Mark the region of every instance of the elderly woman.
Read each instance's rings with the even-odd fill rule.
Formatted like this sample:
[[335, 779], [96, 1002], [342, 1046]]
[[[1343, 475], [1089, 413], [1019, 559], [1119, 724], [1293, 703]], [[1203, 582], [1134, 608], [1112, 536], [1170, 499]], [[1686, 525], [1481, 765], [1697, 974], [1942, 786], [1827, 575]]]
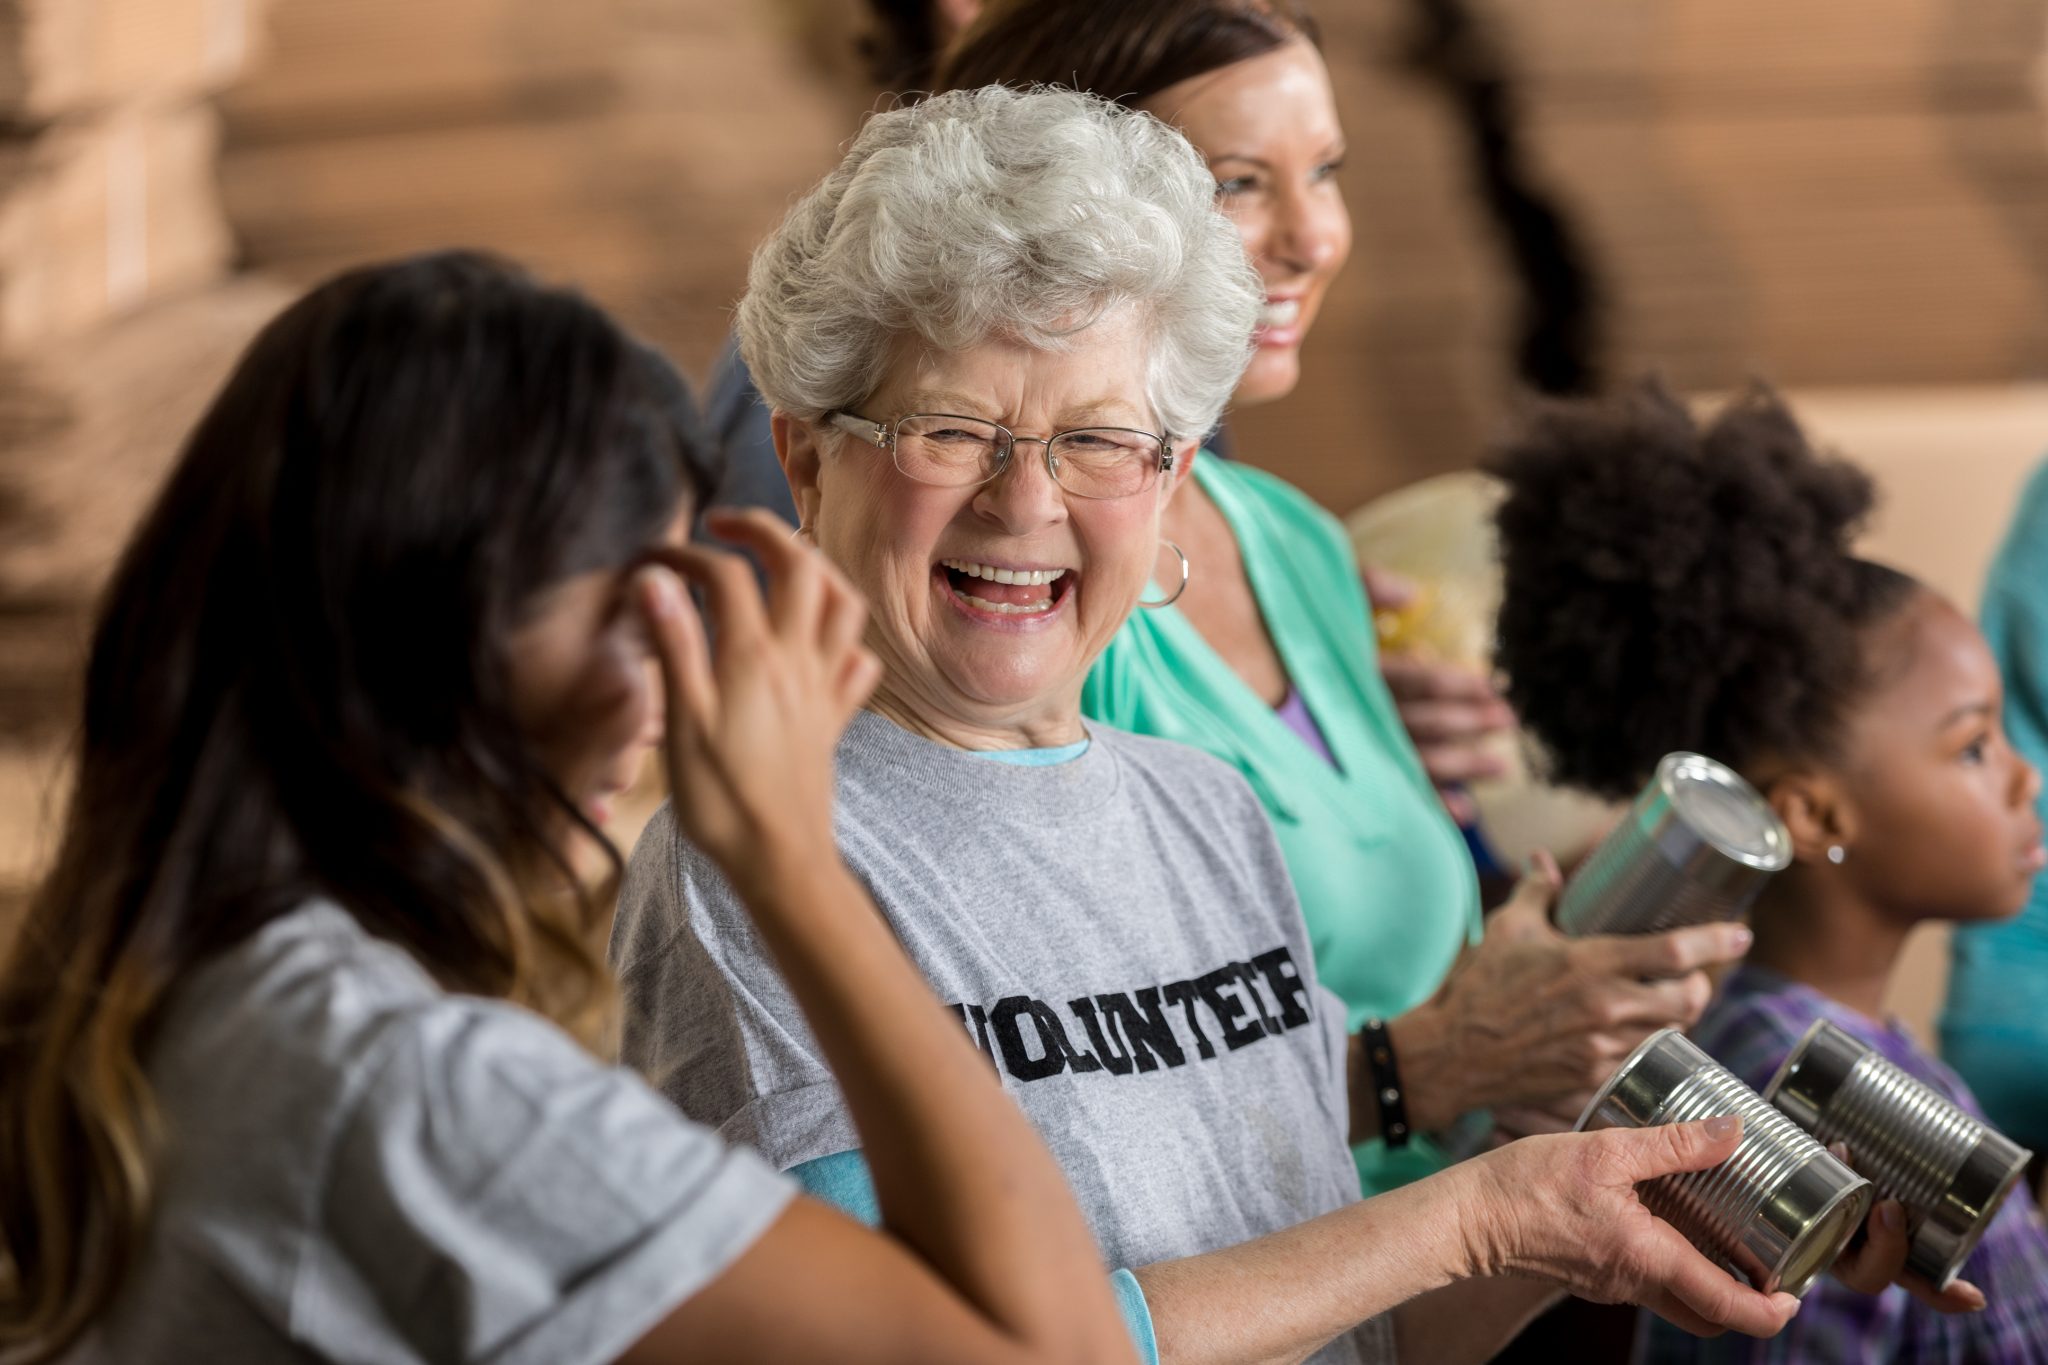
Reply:
[[[1363, 1202], [1345, 1139], [1371, 1124], [1341, 1006], [1322, 987], [1271, 824], [1242, 776], [1197, 750], [1082, 723], [1078, 700], [1088, 669], [1136, 606], [1160, 557], [1160, 516], [1246, 360], [1260, 291], [1199, 156], [1165, 124], [1076, 93], [992, 90], [952, 94], [873, 118], [834, 170], [757, 253], [738, 320], [808, 536], [867, 594], [883, 682], [838, 749], [839, 846], [914, 961], [1007, 1083], [1062, 1165], [1112, 1267], [1135, 1337], [1151, 1356], [1178, 1361], [1365, 1361], [1481, 1359], [1559, 1284], [1597, 1298], [1642, 1300], [1690, 1328], [1775, 1332], [1797, 1304], [1738, 1285], [1636, 1202], [1636, 1181], [1726, 1157], [1733, 1124], [1535, 1138]], [[627, 996], [626, 1052], [688, 1112], [855, 1210], [866, 1206], [857, 1134], [819, 1048], [724, 875], [660, 816], [633, 853], [612, 946]]]
[[[1378, 1089], [1398, 1096], [1354, 1155], [1367, 1194], [1440, 1170], [1478, 1127], [1478, 1110], [1523, 1130], [1568, 1126], [1615, 1063], [1658, 1027], [1690, 1025], [1709, 998], [1703, 967], [1741, 955], [1749, 936], [1740, 926], [1712, 926], [1641, 939], [1565, 940], [1526, 902], [1481, 923], [1474, 864], [1431, 779], [1468, 776], [1469, 746], [1440, 743], [1462, 713], [1496, 704], [1477, 675], [1378, 656], [1361, 576], [1344, 528], [1302, 492], [1246, 460], [1226, 461], [1204, 450], [1164, 515], [1164, 532], [1192, 564], [1187, 588], [1169, 608], [1135, 614], [1100, 656], [1081, 699], [1089, 718], [1204, 749], [1243, 772], [1273, 821], [1307, 924], [1319, 974], [1388, 1058]], [[1322, 301], [1348, 259], [1352, 225], [1337, 181], [1346, 141], [1313, 25], [1300, 5], [1274, 0], [1009, 0], [992, 6], [941, 71], [943, 86], [1061, 82], [1097, 91], [1173, 123], [1205, 157], [1216, 195], [1259, 272], [1263, 306], [1253, 352], [1232, 396], [1238, 406], [1284, 400], [1295, 388]], [[1401, 713], [1390, 687], [1425, 694]]]

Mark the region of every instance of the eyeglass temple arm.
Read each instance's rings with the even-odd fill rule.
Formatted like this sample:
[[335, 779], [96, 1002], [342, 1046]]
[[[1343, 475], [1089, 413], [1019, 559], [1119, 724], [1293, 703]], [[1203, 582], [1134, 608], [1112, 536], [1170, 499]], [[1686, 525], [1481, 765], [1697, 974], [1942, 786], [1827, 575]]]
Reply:
[[889, 430], [887, 426], [842, 410], [827, 413], [824, 419], [828, 425], [882, 448], [887, 448], [889, 444]]

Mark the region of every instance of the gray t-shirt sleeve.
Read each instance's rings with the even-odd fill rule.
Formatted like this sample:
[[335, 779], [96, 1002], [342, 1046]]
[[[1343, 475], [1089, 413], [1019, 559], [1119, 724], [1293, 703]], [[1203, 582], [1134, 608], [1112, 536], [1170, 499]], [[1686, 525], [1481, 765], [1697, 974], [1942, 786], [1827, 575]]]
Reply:
[[724, 1141], [754, 1149], [779, 1170], [861, 1146], [840, 1090], [802, 1014], [736, 891], [713, 863], [683, 838], [666, 806], [648, 823], [629, 861], [616, 912], [611, 950], [624, 1001], [623, 1058], [688, 1117], [714, 1129]]
[[781, 1215], [794, 1188], [759, 1160], [681, 1118], [632, 1073], [600, 1064], [546, 1022], [494, 1002], [458, 1001], [390, 1027], [355, 1099], [344, 1111], [290, 1303], [293, 1336], [335, 1361], [415, 1361], [551, 1365], [612, 1361], [683, 1300], [716, 1278]]

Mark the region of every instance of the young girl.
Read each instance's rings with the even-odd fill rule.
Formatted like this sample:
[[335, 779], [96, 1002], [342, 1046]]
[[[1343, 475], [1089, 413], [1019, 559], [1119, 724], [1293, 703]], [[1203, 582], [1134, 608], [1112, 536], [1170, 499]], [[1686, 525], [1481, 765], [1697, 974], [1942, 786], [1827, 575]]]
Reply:
[[[0, 1359], [158, 1361], [1128, 1361], [1107, 1279], [1057, 1169], [831, 852], [832, 745], [877, 676], [852, 590], [763, 513], [718, 523], [767, 566], [767, 602], [739, 562], [676, 546], [704, 474], [679, 423], [677, 376], [588, 303], [473, 254], [447, 254], [349, 273], [314, 291], [263, 332], [201, 423], [114, 578], [92, 648], [76, 788], [58, 861], [0, 978]], [[612, 797], [633, 779], [665, 712], [677, 819], [735, 880], [827, 1048], [864, 1132], [888, 1231], [873, 1232], [800, 1197], [772, 1170], [687, 1123], [636, 1077], [599, 1062], [615, 1027], [614, 989], [601, 960], [609, 905], [577, 888]], [[721, 646], [714, 661], [677, 573], [703, 585]]]
[[[1792, 832], [1795, 864], [1769, 884], [1753, 911], [1754, 947], [1699, 1023], [1696, 1040], [1751, 1085], [1762, 1089], [1814, 1019], [1831, 1021], [1974, 1113], [1978, 1105], [1960, 1080], [1881, 1010], [1886, 984], [1909, 930], [1925, 920], [1984, 921], [2016, 914], [2047, 859], [2034, 806], [2040, 775], [2008, 746], [2000, 723], [2000, 678], [1980, 633], [1954, 606], [1909, 576], [1852, 555], [1850, 543], [1873, 498], [1865, 475], [1811, 451], [1791, 415], [1767, 392], [1744, 397], [1702, 430], [1670, 396], [1651, 387], [1604, 406], [1558, 407], [1540, 415], [1498, 461], [1510, 492], [1498, 516], [1507, 583], [1498, 636], [1512, 705], [1548, 748], [1560, 778], [1617, 800], [1634, 794], [1666, 751], [1689, 749], [1729, 762], [1766, 796]], [[1778, 1339], [1698, 1341], [1649, 1325], [1649, 1357], [1669, 1361], [2027, 1362], [2048, 1359], [2048, 1234], [2023, 1188], [2010, 1197], [1962, 1273], [1968, 1281], [1942, 1304], [1982, 1310], [1948, 1316], [1896, 1287], [1872, 1298], [1823, 1281]], [[1898, 1206], [1881, 1204], [1877, 1218], [1897, 1228]]]

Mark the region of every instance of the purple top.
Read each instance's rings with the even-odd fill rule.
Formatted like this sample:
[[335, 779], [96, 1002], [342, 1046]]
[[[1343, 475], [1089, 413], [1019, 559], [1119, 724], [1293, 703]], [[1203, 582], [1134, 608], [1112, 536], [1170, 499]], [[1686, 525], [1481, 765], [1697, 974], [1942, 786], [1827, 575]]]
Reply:
[[1299, 690], [1290, 684], [1287, 696], [1275, 709], [1276, 716], [1299, 736], [1310, 749], [1333, 767], [1337, 766], [1334, 755]]
[[[2048, 1362], [2048, 1230], [2024, 1183], [2013, 1189], [1960, 1274], [1984, 1292], [1988, 1306], [1981, 1312], [1945, 1316], [1920, 1304], [1897, 1286], [1867, 1297], [1826, 1276], [1813, 1283], [1799, 1313], [1778, 1337], [1761, 1341], [1733, 1333], [1706, 1341], [1649, 1316], [1638, 1359], [1646, 1365], [1691, 1363], [1838, 1362], [1873, 1365], [2036, 1365]], [[1983, 1111], [1958, 1075], [1922, 1049], [1896, 1021], [1875, 1021], [1799, 983], [1760, 969], [1743, 967], [1731, 976], [1694, 1031], [1694, 1041], [1749, 1085], [1761, 1091], [1815, 1019], [1826, 1019], [1980, 1119]]]

